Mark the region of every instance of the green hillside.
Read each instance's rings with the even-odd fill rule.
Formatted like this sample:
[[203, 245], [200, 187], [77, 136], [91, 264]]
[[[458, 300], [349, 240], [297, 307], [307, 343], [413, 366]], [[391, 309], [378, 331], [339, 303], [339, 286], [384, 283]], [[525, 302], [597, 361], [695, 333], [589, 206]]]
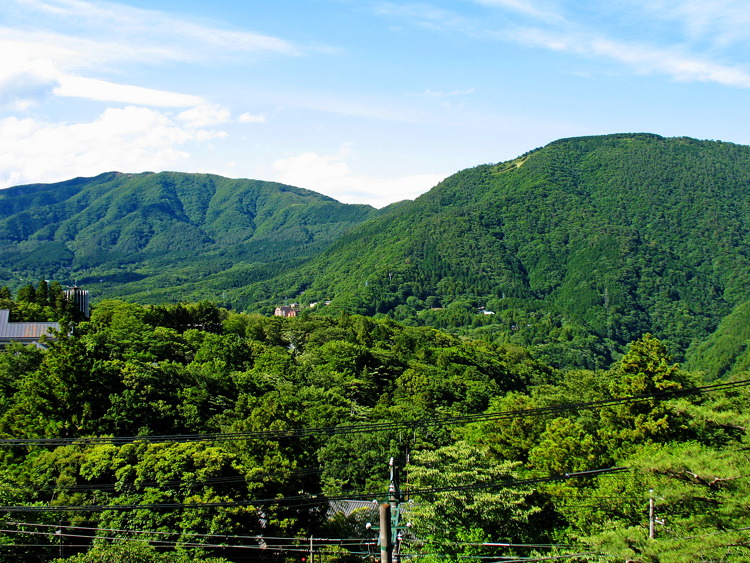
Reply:
[[621, 357], [627, 343], [648, 332], [657, 336], [679, 362], [717, 378], [748, 365], [745, 303], [750, 300], [750, 147], [727, 143], [643, 134], [623, 134], [560, 140], [504, 163], [484, 165], [458, 172], [413, 202], [402, 202], [379, 211], [367, 206], [345, 205], [320, 194], [278, 184], [205, 175], [171, 173], [130, 175], [114, 173], [50, 185], [23, 186], [0, 191], [0, 276], [13, 290], [42, 277], [86, 286], [98, 300], [109, 296], [147, 304], [207, 299], [233, 310], [268, 313], [287, 298], [304, 304], [333, 300], [327, 311], [389, 316], [408, 325], [431, 326], [477, 339], [525, 346], [537, 358], [557, 367], [606, 368]]
[[[272, 283], [254, 284], [238, 293], [238, 304], [252, 309], [303, 289], [302, 302], [333, 296], [333, 306], [367, 314], [386, 313], [406, 323], [430, 325], [489, 340], [512, 342], [529, 347], [535, 356], [559, 366], [603, 367], [618, 358], [624, 345], [647, 331], [659, 336], [678, 360], [712, 334], [724, 316], [749, 299], [750, 147], [718, 142], [640, 134], [564, 139], [505, 163], [480, 166], [457, 173], [420, 198], [366, 224], [339, 239], [325, 254]], [[694, 367], [712, 370], [699, 362]], [[690, 357], [706, 358], [705, 352]]]
[[233, 180], [212, 175], [175, 173], [105, 174], [92, 178], [81, 178], [56, 184], [21, 186], [0, 191], [0, 272], [12, 287], [43, 276], [63, 282], [85, 284], [98, 298], [111, 295], [154, 302], [201, 297], [219, 298], [225, 290], [268, 277], [324, 250], [345, 231], [378, 212], [370, 206], [342, 204], [324, 195], [281, 184], [249, 180]]

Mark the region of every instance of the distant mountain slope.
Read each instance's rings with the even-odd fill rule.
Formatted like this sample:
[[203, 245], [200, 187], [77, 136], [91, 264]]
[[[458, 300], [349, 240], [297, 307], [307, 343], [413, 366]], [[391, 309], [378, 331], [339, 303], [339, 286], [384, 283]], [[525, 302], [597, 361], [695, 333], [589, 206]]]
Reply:
[[409, 322], [429, 324], [495, 340], [510, 340], [530, 347], [539, 356], [559, 365], [601, 366], [611, 361], [627, 342], [649, 331], [666, 341], [678, 358], [712, 334], [722, 317], [750, 298], [750, 146], [643, 134], [624, 134], [561, 140], [508, 162], [460, 171], [417, 200], [369, 222], [339, 239], [328, 251], [292, 273], [242, 290], [238, 300], [249, 307], [303, 290], [302, 301], [334, 296], [334, 305], [372, 314], [381, 312]]
[[[347, 230], [379, 212], [370, 206], [342, 204], [326, 196], [309, 191], [276, 183], [247, 180], [233, 180], [213, 175], [164, 172], [136, 174], [107, 173], [93, 178], [80, 178], [56, 184], [21, 186], [0, 191], [0, 267], [8, 278], [43, 276], [56, 279], [78, 276], [80, 281], [103, 284], [94, 291], [100, 295], [122, 295], [135, 292], [173, 294], [176, 287], [202, 280], [209, 275], [238, 268], [247, 275], [246, 281], [265, 277], [322, 251]], [[274, 270], [257, 266], [270, 263], [281, 264]]]
[[621, 134], [560, 140], [499, 165], [484, 165], [458, 172], [413, 202], [401, 202], [382, 210], [339, 203], [326, 196], [280, 184], [196, 174], [109, 174], [48, 185], [22, 186], [0, 191], [0, 277], [15, 288], [42, 277], [87, 285], [96, 299], [115, 297], [150, 303], [209, 298], [227, 307], [267, 313], [288, 297], [304, 304], [333, 299], [329, 312], [345, 310], [376, 315], [385, 313], [408, 324], [425, 324], [488, 340], [513, 342], [528, 347], [534, 356], [561, 367], [606, 367], [623, 352], [625, 344], [648, 331], [657, 336], [690, 368], [704, 370], [713, 378], [750, 366], [746, 325], [750, 299], [750, 146], [644, 134]]

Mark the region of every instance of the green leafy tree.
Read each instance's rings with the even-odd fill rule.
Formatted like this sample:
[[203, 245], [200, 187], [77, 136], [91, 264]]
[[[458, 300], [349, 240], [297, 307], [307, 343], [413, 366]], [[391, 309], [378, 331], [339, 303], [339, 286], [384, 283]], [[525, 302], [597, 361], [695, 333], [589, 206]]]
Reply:
[[[509, 461], [498, 463], [489, 456], [486, 451], [460, 441], [433, 451], [425, 451], [414, 454], [412, 464], [407, 467], [410, 486], [417, 490], [424, 490], [410, 514], [416, 536], [424, 541], [424, 550], [428, 553], [437, 552], [456, 557], [464, 554], [460, 542], [468, 540], [466, 534], [484, 541], [505, 542], [522, 542], [528, 539], [529, 521], [541, 510], [529, 500], [533, 490], [528, 486], [513, 486], [519, 464]], [[457, 487], [456, 491], [430, 492], [430, 488]]]
[[36, 290], [32, 284], [28, 284], [19, 289], [17, 296], [17, 301], [27, 303], [36, 303]]
[[547, 474], [557, 475], [574, 472], [596, 469], [602, 467], [602, 449], [596, 436], [588, 431], [577, 421], [566, 418], [556, 418], [548, 423], [546, 430], [541, 436], [539, 442], [529, 453], [529, 464]]
[[19, 389], [14, 398], [14, 403], [0, 420], [1, 431], [14, 435], [55, 437], [60, 436], [80, 436], [99, 430], [99, 422], [109, 405], [108, 395], [117, 386], [115, 373], [94, 359], [81, 338], [72, 335], [70, 325], [63, 324], [49, 350], [44, 356], [39, 368], [22, 379], [18, 384]]
[[[502, 460], [527, 462], [529, 453], [539, 441], [542, 434], [545, 430], [545, 421], [538, 416], [519, 416], [515, 417], [501, 417], [496, 420], [469, 425], [464, 432], [466, 439], [486, 448], [491, 455]], [[493, 399], [488, 413], [517, 411], [521, 413], [525, 410], [535, 409], [539, 406], [534, 399], [526, 394], [518, 392], [510, 392], [503, 397]]]
[[228, 563], [226, 559], [219, 557], [207, 557], [199, 551], [165, 552], [157, 551], [155, 547], [136, 539], [128, 540], [123, 539], [108, 543], [97, 544], [85, 553], [62, 559], [55, 559], [54, 563], [189, 563], [198, 560], [208, 563]]
[[[668, 402], [657, 396], [605, 408], [601, 410], [601, 418], [602, 426], [599, 434], [611, 451], [620, 455], [631, 445], [651, 441], [662, 441], [678, 435], [683, 430], [681, 418], [670, 407]], [[678, 365], [670, 363], [670, 356], [665, 346], [658, 340], [647, 334], [641, 339], [632, 343], [629, 351], [614, 370], [614, 378], [610, 385], [611, 395], [616, 398], [635, 396], [643, 396], [678, 390], [691, 385], [688, 375], [681, 371]]]
[[42, 307], [48, 307], [50, 304], [49, 296], [50, 298], [48, 283], [46, 279], [42, 278], [37, 285], [35, 298], [38, 305]]

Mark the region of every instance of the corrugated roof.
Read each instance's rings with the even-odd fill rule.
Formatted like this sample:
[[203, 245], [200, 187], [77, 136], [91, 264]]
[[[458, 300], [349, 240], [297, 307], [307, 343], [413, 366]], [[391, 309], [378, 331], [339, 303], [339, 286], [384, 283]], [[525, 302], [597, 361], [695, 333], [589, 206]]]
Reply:
[[40, 339], [44, 335], [49, 335], [49, 330], [54, 329], [59, 330], [60, 326], [58, 322], [9, 322], [9, 310], [5, 309], [0, 310], [0, 341], [31, 341]]
[[378, 513], [378, 504], [373, 504], [372, 501], [358, 500], [336, 500], [329, 502], [328, 516], [331, 517], [340, 512], [346, 517], [350, 516], [355, 510], [364, 509], [371, 511], [373, 513], [373, 517], [377, 517]]

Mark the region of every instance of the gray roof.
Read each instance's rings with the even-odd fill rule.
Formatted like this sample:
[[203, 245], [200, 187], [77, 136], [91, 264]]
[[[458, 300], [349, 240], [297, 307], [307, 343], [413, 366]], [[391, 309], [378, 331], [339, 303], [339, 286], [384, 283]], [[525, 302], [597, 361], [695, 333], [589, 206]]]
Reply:
[[378, 513], [378, 504], [373, 504], [372, 501], [360, 500], [334, 500], [329, 502], [328, 516], [331, 517], [340, 512], [346, 517], [349, 517], [355, 510], [364, 509], [372, 511], [373, 517], [377, 517]]
[[0, 309], [0, 342], [9, 342], [16, 341], [29, 343], [37, 341], [44, 335], [49, 335], [49, 329], [53, 329], [60, 330], [60, 325], [56, 322], [9, 322], [9, 310], [5, 309]]

